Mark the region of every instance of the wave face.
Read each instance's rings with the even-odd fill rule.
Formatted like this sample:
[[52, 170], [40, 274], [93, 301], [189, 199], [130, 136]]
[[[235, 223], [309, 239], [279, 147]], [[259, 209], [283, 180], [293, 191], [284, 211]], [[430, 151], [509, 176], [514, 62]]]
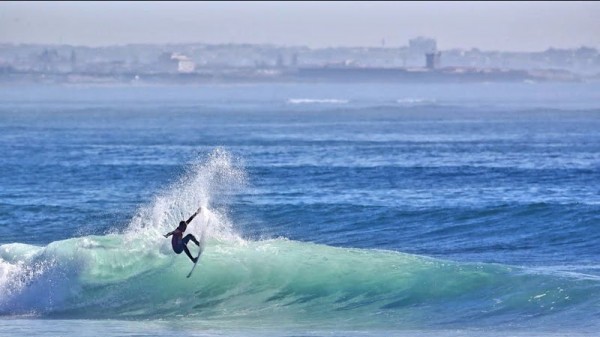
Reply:
[[458, 263], [389, 251], [341, 248], [277, 239], [258, 241], [232, 241], [211, 239], [194, 275], [188, 280], [184, 275], [192, 267], [186, 257], [173, 255], [165, 243], [131, 240], [120, 233], [103, 236], [92, 236], [54, 242], [43, 248], [20, 244], [8, 244], [0, 247], [3, 262], [2, 297], [0, 308], [1, 315], [34, 315], [58, 318], [102, 318], [121, 319], [195, 317], [204, 321], [243, 324], [259, 321], [263, 324], [312, 324], [323, 326], [340, 324], [355, 327], [417, 328], [423, 326], [445, 326], [475, 321], [482, 325], [509, 324], [513, 326], [551, 323], [554, 318], [576, 313], [586, 312], [590, 319], [598, 314], [600, 284], [598, 279], [574, 275], [560, 275], [499, 265]]
[[[227, 203], [226, 199], [246, 184], [246, 175], [229, 153], [216, 149], [206, 160], [195, 163], [182, 178], [156, 197], [152, 203], [140, 209], [124, 231], [56, 241], [44, 246], [13, 243], [0, 245], [0, 314], [7, 316], [34, 316], [60, 318], [155, 319], [184, 317], [219, 325], [302, 326], [366, 328], [404, 328], [464, 326], [468, 321], [484, 327], [507, 323], [513, 327], [551, 324], [559, 316], [562, 323], [571, 314], [577, 324], [586, 321], [593, 325], [600, 310], [600, 280], [597, 276], [540, 269], [519, 268], [495, 264], [454, 262], [385, 250], [342, 248], [285, 239], [245, 240], [234, 230], [226, 209], [212, 206]], [[184, 278], [192, 265], [185, 256], [174, 254], [163, 234], [173, 229], [178, 221], [193, 212], [200, 203], [205, 209], [187, 228], [190, 233], [207, 238], [207, 247], [192, 278]]]

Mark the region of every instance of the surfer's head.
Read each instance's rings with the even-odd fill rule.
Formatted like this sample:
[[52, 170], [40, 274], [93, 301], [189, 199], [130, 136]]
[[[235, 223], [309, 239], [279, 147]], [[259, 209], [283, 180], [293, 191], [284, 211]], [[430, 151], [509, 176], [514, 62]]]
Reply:
[[187, 225], [185, 221], [180, 221], [178, 228], [183, 231], [185, 231], [187, 227]]

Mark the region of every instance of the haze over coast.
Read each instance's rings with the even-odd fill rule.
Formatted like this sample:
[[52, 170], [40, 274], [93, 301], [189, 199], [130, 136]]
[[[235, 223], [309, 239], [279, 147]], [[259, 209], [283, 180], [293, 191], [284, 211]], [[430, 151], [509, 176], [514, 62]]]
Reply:
[[597, 81], [600, 73], [600, 25], [596, 19], [600, 6], [596, 3], [579, 2], [467, 3], [307, 2], [284, 3], [244, 2], [209, 3], [165, 2], [138, 3], [134, 2], [113, 3], [95, 2], [43, 2], [29, 3], [5, 2], [0, 5], [0, 83], [179, 83], [329, 81], [444, 82], [537, 81]]

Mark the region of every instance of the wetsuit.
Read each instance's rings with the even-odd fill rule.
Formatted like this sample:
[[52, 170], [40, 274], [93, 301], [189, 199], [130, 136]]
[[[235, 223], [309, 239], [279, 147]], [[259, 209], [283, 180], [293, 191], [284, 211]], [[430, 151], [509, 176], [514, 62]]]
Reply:
[[183, 236], [183, 232], [179, 229], [175, 229], [177, 230], [173, 231], [172, 238], [172, 247], [174, 251], [176, 254], [180, 254], [184, 249], [184, 245], [188, 245], [186, 244], [191, 240], [195, 241], [193, 235], [189, 234], [184, 237]]

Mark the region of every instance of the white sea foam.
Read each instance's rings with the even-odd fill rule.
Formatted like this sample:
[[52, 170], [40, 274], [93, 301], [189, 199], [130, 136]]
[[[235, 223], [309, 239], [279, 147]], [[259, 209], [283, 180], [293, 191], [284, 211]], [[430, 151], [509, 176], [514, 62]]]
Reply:
[[404, 98], [398, 99], [397, 98], [396, 103], [403, 105], [416, 105], [435, 104], [437, 101], [435, 99], [417, 98], [412, 98], [408, 97], [410, 98]]
[[230, 153], [219, 148], [208, 155], [208, 157], [192, 164], [182, 178], [164, 191], [156, 196], [151, 204], [141, 207], [136, 216], [132, 219], [125, 232], [126, 237], [133, 242], [142, 237], [148, 240], [152, 245], [162, 241], [164, 250], [169, 248], [162, 235], [176, 228], [179, 222], [188, 219], [201, 205], [202, 211], [188, 227], [188, 233], [199, 234], [204, 226], [210, 228], [205, 228], [208, 235], [217, 239], [234, 240], [241, 240], [237, 234], [232, 230], [232, 224], [227, 215], [227, 209], [223, 207], [212, 208], [214, 203], [221, 205], [226, 204], [227, 199], [245, 186], [247, 177], [245, 171]]

